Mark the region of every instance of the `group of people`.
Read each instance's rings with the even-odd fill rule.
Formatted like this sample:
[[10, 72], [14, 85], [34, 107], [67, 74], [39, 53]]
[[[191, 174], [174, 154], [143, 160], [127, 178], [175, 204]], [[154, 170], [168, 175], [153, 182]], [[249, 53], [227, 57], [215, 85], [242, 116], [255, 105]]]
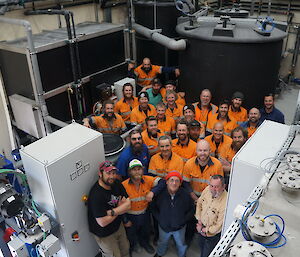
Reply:
[[[195, 233], [199, 235], [200, 257], [207, 257], [219, 241], [224, 217], [227, 194], [226, 188], [229, 182], [232, 159], [239, 150], [265, 119], [284, 123], [284, 116], [274, 105], [274, 95], [264, 95], [264, 108], [260, 109], [254, 107], [248, 111], [242, 106], [244, 95], [240, 92], [235, 92], [230, 101], [224, 100], [217, 106], [211, 103], [212, 95], [209, 89], [202, 89], [198, 102], [186, 105], [184, 92], [176, 92], [176, 84], [169, 80], [164, 87], [156, 75], [164, 71], [179, 74], [179, 70], [175, 69], [152, 65], [149, 59], [145, 58], [142, 65], [134, 69], [131, 64], [129, 70], [137, 79], [140, 90], [137, 98], [133, 94], [133, 87], [130, 83], [123, 85], [123, 97], [116, 104], [110, 100], [103, 103], [103, 113], [99, 116], [94, 116], [84, 119], [84, 125], [88, 127], [95, 126], [100, 132], [121, 134], [128, 128], [139, 124], [141, 129], [132, 129], [128, 138], [130, 145], [122, 151], [115, 166], [107, 160], [99, 165], [99, 179], [91, 190], [88, 202], [88, 213], [90, 230], [94, 235], [104, 256], [128, 256], [143, 249], [157, 257], [164, 256], [167, 251], [169, 239], [173, 236], [179, 257], [186, 257], [186, 251]], [[154, 237], [155, 250], [150, 242], [151, 231]]]

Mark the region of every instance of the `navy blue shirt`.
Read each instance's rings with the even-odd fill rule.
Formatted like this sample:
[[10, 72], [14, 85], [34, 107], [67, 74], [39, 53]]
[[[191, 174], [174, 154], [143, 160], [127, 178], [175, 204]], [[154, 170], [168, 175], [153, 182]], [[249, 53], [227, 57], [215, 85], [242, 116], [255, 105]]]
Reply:
[[151, 205], [152, 211], [154, 216], [158, 222], [160, 227], [166, 232], [176, 231], [180, 229], [185, 226], [187, 222], [192, 218], [195, 212], [194, 203], [190, 195], [184, 188], [180, 187], [173, 197], [169, 193], [166, 187], [154, 200]]
[[138, 155], [134, 154], [132, 150], [132, 147], [130, 146], [124, 149], [121, 153], [118, 159], [116, 166], [118, 169], [118, 174], [126, 178], [128, 178], [128, 174], [127, 172], [130, 161], [134, 160], [132, 159], [137, 159], [141, 161], [144, 167], [144, 173], [145, 175], [149, 175], [148, 173], [148, 169], [150, 158], [149, 152], [147, 147], [144, 143], [143, 145], [142, 152]]
[[284, 115], [281, 111], [274, 107], [273, 108], [272, 112], [268, 113], [265, 110], [265, 108], [260, 109], [261, 116], [260, 121], [263, 122], [265, 120], [269, 120], [277, 122], [284, 124], [285, 123], [284, 119]]

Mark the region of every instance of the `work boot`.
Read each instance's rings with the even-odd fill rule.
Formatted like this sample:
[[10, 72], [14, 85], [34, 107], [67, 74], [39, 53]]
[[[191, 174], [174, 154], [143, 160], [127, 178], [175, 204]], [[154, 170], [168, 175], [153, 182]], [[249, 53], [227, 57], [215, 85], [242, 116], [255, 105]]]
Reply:
[[143, 245], [143, 247], [146, 251], [146, 252], [150, 254], [154, 254], [155, 253], [155, 249], [149, 244], [145, 244], [147, 245]]

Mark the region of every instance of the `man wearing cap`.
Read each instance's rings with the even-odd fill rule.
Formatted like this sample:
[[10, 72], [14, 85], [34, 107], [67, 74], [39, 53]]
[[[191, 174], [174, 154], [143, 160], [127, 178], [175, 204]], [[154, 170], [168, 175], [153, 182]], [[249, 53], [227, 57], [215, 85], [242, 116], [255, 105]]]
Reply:
[[176, 124], [174, 119], [166, 116], [165, 114], [166, 112], [166, 107], [164, 103], [159, 103], [156, 105], [156, 109], [157, 115], [156, 117], [158, 122], [158, 129], [163, 133], [166, 135], [170, 135], [171, 136], [175, 135], [176, 131], [175, 130]]
[[110, 100], [108, 100], [103, 102], [103, 111], [104, 113], [98, 116], [91, 116], [90, 118], [86, 118], [83, 120], [84, 124], [83, 125], [90, 128], [94, 124], [99, 132], [106, 133], [117, 134], [121, 134], [126, 131], [126, 126], [123, 119], [122, 118], [119, 114], [115, 113], [114, 112], [114, 102]]
[[137, 159], [141, 161], [143, 165], [145, 174], [149, 173], [148, 172], [148, 167], [150, 159], [150, 157], [149, 152], [147, 147], [143, 142], [141, 134], [141, 132], [137, 130], [132, 130], [129, 135], [129, 137], [130, 145], [122, 151], [119, 157], [116, 165], [118, 169], [118, 175], [122, 176], [123, 180], [128, 178], [128, 174], [127, 172], [129, 163], [134, 159]]
[[134, 158], [129, 164], [128, 170], [129, 178], [122, 182], [130, 199], [131, 203], [131, 208], [126, 215], [128, 222], [125, 226], [127, 227], [127, 233], [130, 244], [131, 251], [139, 252], [138, 242], [149, 254], [154, 254], [155, 250], [149, 243], [150, 227], [150, 215], [148, 209], [148, 201], [152, 200], [153, 196], [161, 191], [165, 187], [165, 183], [158, 183], [161, 179], [157, 177], [147, 176], [143, 175], [143, 167], [142, 163], [138, 160]]
[[227, 193], [225, 187], [224, 178], [220, 175], [213, 175], [209, 181], [209, 185], [203, 191], [200, 197], [197, 202], [196, 211], [195, 215], [197, 222], [196, 228], [199, 234], [199, 243], [201, 251], [200, 257], [208, 257], [217, 244], [220, 239], [221, 233], [224, 217], [227, 197]]
[[177, 249], [177, 253], [179, 257], [185, 257], [187, 246], [185, 242], [185, 235], [186, 225], [187, 221], [191, 219], [194, 215], [193, 202], [188, 193], [185, 189], [181, 187], [182, 180], [182, 176], [177, 172], [171, 172], [165, 177], [167, 186], [154, 200], [152, 206], [152, 210], [154, 217], [158, 220], [159, 226], [159, 238], [157, 248], [157, 252], [155, 257], [163, 256], [167, 251], [169, 239], [173, 236], [176, 244]]
[[96, 240], [102, 252], [103, 256], [110, 256], [121, 257], [129, 256], [129, 245], [123, 224], [121, 221], [121, 215], [127, 212], [131, 207], [130, 200], [123, 186], [117, 178], [116, 180], [117, 169], [110, 161], [105, 161], [100, 164], [98, 173], [99, 178], [90, 191], [88, 199], [88, 220], [90, 232], [93, 233]]
[[[163, 98], [163, 101], [165, 101], [166, 92], [167, 91], [170, 90], [172, 90], [176, 92], [176, 82], [174, 80], [170, 80], [166, 82], [165, 86], [166, 91], [163, 92], [162, 94]], [[184, 106], [186, 105], [186, 102], [184, 96], [185, 98], [185, 92], [179, 92], [178, 91], [177, 96], [176, 104]]]
[[176, 171], [182, 175], [184, 163], [181, 157], [174, 152], [172, 152], [172, 139], [168, 136], [161, 136], [158, 140], [158, 146], [160, 150], [160, 152], [154, 155], [151, 159], [149, 164], [149, 168], [148, 172], [151, 173], [156, 176], [163, 178], [170, 172], [172, 171]]
[[145, 144], [147, 145], [150, 155], [151, 156], [159, 152], [158, 141], [159, 137], [163, 135], [158, 129], [157, 124], [157, 118], [153, 116], [150, 116], [146, 118], [145, 123], [147, 128], [142, 133], [142, 138]]
[[220, 157], [220, 153], [222, 153], [227, 150], [230, 146], [232, 142], [232, 138], [226, 135], [224, 135], [224, 126], [222, 122], [216, 122], [214, 126], [212, 135], [205, 137], [205, 139], [210, 145], [210, 155], [214, 157], [219, 158]]
[[144, 124], [145, 119], [149, 116], [156, 116], [156, 111], [154, 106], [150, 104], [149, 103], [149, 97], [147, 92], [140, 92], [138, 96], [139, 105], [133, 109], [130, 115], [130, 121], [132, 125], [143, 124]]
[[243, 122], [247, 121], [247, 110], [241, 106], [243, 102], [244, 98], [244, 97], [243, 93], [236, 91], [232, 96], [231, 105], [230, 105], [228, 113], [229, 117], [233, 118], [239, 125]]
[[190, 139], [197, 143], [200, 139], [203, 139], [205, 135], [205, 130], [203, 125], [201, 125], [201, 123], [195, 120], [194, 120], [189, 123], [189, 131]]
[[195, 120], [195, 109], [193, 105], [189, 104], [190, 105], [185, 105], [183, 108], [183, 116], [188, 123], [189, 123], [194, 120]]
[[156, 107], [157, 104], [161, 102], [162, 102], [163, 97], [161, 96], [166, 94], [165, 93], [166, 89], [161, 87], [163, 86], [158, 78], [154, 78], [152, 82], [152, 88], [147, 89], [146, 92], [148, 93], [149, 99], [149, 104], [151, 104]]
[[247, 129], [248, 133], [248, 138], [250, 138], [261, 124], [260, 117], [261, 116], [260, 113], [259, 109], [255, 108], [251, 108], [248, 115], [248, 121], [242, 123], [240, 126], [246, 129]]

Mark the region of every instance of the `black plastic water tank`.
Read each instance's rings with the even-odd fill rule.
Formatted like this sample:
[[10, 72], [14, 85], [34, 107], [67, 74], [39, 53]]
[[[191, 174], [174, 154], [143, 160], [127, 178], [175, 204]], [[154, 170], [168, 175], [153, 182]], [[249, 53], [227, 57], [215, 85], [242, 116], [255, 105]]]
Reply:
[[[188, 39], [189, 45], [187, 49], [179, 53], [179, 66], [181, 70], [181, 75], [179, 81], [179, 88], [185, 91], [188, 102], [198, 101], [201, 90], [208, 87], [212, 92], [213, 96], [213, 102], [217, 103], [222, 99], [231, 97], [232, 93], [238, 90], [245, 94], [245, 107], [258, 106], [262, 104], [262, 96], [266, 93], [273, 92], [278, 81], [278, 73], [280, 65], [283, 37], [287, 36], [285, 32], [274, 28], [269, 36], [260, 34], [254, 30], [259, 26], [254, 19], [232, 19], [228, 22], [225, 30], [220, 18], [210, 17], [199, 17], [197, 26], [193, 29], [189, 30], [186, 29], [188, 23], [177, 24], [177, 32], [186, 39]], [[271, 29], [268, 25], [266, 30]]]
[[[162, 34], [172, 38], [178, 37], [176, 30], [177, 19], [181, 13], [177, 10], [175, 6], [174, 1], [134, 1], [135, 18], [135, 22], [146, 27], [150, 29], [162, 29]], [[144, 57], [149, 57], [153, 64], [173, 66], [178, 64], [178, 52], [170, 50], [138, 34], [136, 35], [137, 55], [137, 59], [139, 64]], [[154, 20], [156, 20], [156, 28], [155, 25]]]

